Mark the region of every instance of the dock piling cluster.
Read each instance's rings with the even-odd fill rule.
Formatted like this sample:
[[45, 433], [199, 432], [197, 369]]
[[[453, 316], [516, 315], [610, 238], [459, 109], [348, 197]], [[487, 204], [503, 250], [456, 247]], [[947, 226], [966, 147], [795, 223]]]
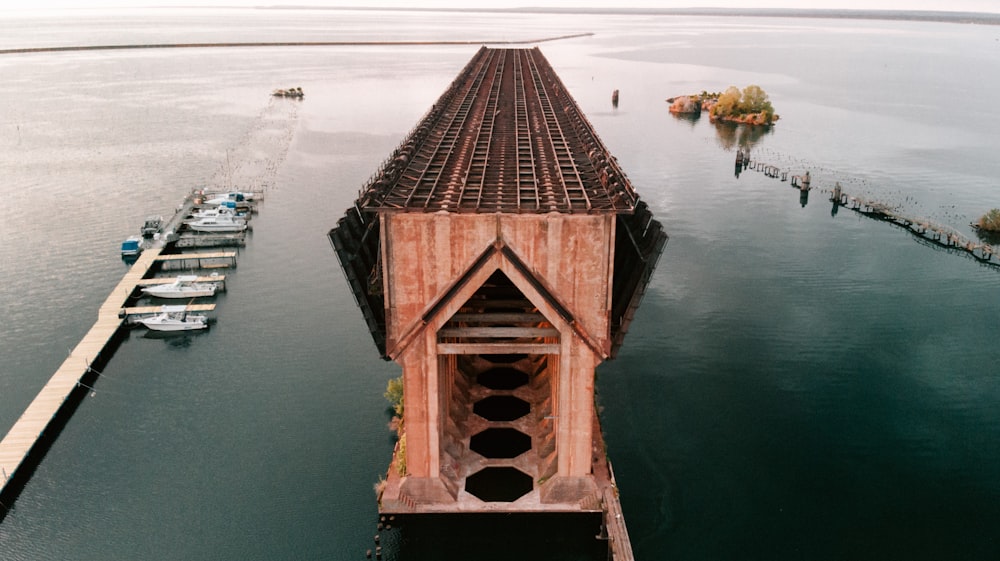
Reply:
[[[818, 188], [822, 192], [829, 193], [829, 199], [832, 204], [831, 214], [836, 215], [838, 209], [843, 207], [870, 218], [890, 223], [906, 230], [923, 241], [942, 248], [964, 254], [985, 265], [1000, 267], [1000, 258], [991, 244], [970, 239], [953, 228], [933, 221], [929, 219], [907, 215], [894, 206], [859, 195], [851, 195], [845, 192], [843, 186], [838, 182], [831, 188]], [[767, 177], [778, 178], [785, 181], [790, 171], [768, 163], [753, 159], [749, 150], [738, 149], [735, 161], [738, 176], [740, 171], [747, 169], [763, 172]], [[791, 175], [791, 186], [801, 192], [800, 200], [805, 204], [808, 191], [813, 189], [811, 176], [808, 170], [803, 175]]]

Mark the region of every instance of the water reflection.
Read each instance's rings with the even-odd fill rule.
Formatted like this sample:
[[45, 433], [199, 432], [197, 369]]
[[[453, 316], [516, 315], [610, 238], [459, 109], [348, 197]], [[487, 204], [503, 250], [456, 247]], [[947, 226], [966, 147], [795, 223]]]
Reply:
[[671, 114], [676, 120], [681, 121], [685, 121], [691, 124], [692, 127], [700, 120], [701, 114], [700, 112], [682, 113], [672, 113]]
[[206, 331], [169, 332], [147, 330], [142, 336], [143, 339], [162, 340], [168, 347], [177, 348], [186, 348], [190, 347], [195, 338], [203, 335]]
[[974, 228], [975, 233], [980, 242], [995, 246], [1000, 244], [1000, 232], [993, 232], [981, 229], [982, 228]]
[[773, 133], [773, 126], [749, 125], [729, 122], [717, 121], [713, 123], [716, 129], [717, 140], [720, 146], [728, 152], [736, 148], [749, 149], [756, 145], [765, 136]]

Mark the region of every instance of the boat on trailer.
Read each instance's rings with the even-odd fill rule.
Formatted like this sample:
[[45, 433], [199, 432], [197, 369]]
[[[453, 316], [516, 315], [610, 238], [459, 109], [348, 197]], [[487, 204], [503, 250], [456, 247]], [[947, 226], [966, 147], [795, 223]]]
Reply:
[[136, 321], [151, 330], [167, 332], [174, 331], [189, 331], [205, 329], [208, 327], [208, 319], [206, 315], [192, 314], [188, 313], [185, 305], [178, 306], [162, 306], [159, 313], [151, 317], [140, 319]]
[[197, 282], [198, 277], [194, 275], [183, 275], [178, 277], [171, 283], [149, 286], [141, 289], [145, 295], [162, 298], [171, 298], [173, 299], [184, 298], [207, 297], [214, 296], [219, 287], [216, 283], [208, 282]]

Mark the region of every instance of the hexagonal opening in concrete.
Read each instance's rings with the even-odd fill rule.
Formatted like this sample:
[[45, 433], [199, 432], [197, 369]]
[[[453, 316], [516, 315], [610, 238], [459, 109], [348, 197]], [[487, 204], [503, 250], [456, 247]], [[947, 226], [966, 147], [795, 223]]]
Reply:
[[512, 467], [488, 467], [467, 477], [465, 487], [466, 491], [483, 501], [492, 502], [512, 502], [532, 491], [533, 487], [533, 482], [530, 476]]
[[473, 407], [473, 412], [478, 415], [490, 421], [512, 421], [520, 418], [526, 415], [530, 412], [530, 404], [522, 399], [512, 396], [497, 395], [487, 397], [475, 403]]
[[477, 382], [485, 387], [496, 390], [512, 390], [527, 384], [529, 380], [528, 374], [513, 368], [499, 367], [501, 368], [493, 368], [482, 372], [477, 375]]
[[531, 436], [512, 428], [490, 428], [472, 436], [470, 440], [470, 449], [487, 458], [514, 458], [531, 449]]

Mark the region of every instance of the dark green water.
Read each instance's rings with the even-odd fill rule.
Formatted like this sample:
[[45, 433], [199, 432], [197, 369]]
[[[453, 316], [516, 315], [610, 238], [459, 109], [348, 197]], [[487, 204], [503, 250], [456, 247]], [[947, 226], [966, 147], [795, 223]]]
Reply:
[[[922, 243], [898, 228], [841, 209], [834, 215], [823, 191], [839, 180], [847, 192], [885, 201], [973, 236], [967, 223], [1000, 203], [996, 185], [999, 115], [992, 101], [1000, 71], [997, 27], [860, 21], [560, 16], [407, 16], [365, 13], [174, 11], [3, 20], [3, 47], [202, 40], [442, 39], [523, 39], [593, 30], [595, 36], [540, 46], [671, 238], [619, 358], [599, 370], [599, 404], [637, 559], [994, 559], [1000, 556], [1000, 386], [996, 364], [1000, 271]], [[362, 559], [376, 529], [375, 483], [388, 466], [393, 444], [382, 390], [399, 368], [379, 360], [325, 236], [371, 174], [471, 57], [477, 46], [101, 52], [2, 57], [0, 293], [4, 322], [0, 332], [0, 431], [5, 432], [92, 323], [98, 307], [124, 272], [116, 247], [150, 213], [168, 214], [189, 189], [217, 180], [228, 153], [258, 131], [271, 89], [301, 85], [307, 94], [294, 116], [294, 134], [217, 310], [217, 322], [207, 334], [163, 341], [131, 333], [0, 525], [0, 559]], [[733, 176], [734, 139], [705, 121], [674, 120], [666, 111], [666, 97], [753, 83], [764, 87], [782, 118], [774, 129], [752, 140], [755, 157], [815, 178], [806, 206], [788, 185], [752, 170]], [[505, 530], [496, 544], [474, 546], [500, 553], [516, 530]], [[609, 102], [614, 88], [622, 93], [617, 110]], [[435, 558], [417, 547], [409, 558]]]

